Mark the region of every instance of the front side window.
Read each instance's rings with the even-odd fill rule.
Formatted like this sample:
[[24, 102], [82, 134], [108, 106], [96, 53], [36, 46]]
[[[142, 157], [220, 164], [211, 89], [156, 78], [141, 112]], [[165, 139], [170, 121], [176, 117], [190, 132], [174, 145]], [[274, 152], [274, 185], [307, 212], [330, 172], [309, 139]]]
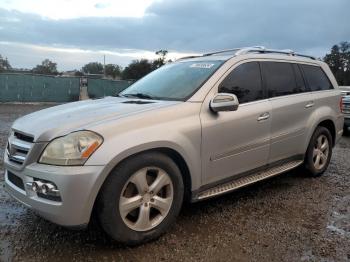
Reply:
[[259, 100], [263, 98], [263, 94], [259, 64], [256, 62], [250, 62], [240, 65], [231, 72], [223, 81], [220, 85], [218, 92], [221, 93], [230, 93], [236, 95], [240, 103], [244, 103]]
[[185, 61], [181, 62], [171, 63], [163, 66], [147, 75], [120, 93], [120, 96], [133, 96], [143, 98], [166, 100], [187, 100], [194, 92], [198, 90], [205, 81], [222, 65], [224, 61]]
[[283, 96], [293, 94], [300, 93], [300, 87], [297, 86], [293, 69], [292, 64], [288, 63], [278, 62], [261, 62], [264, 79], [268, 92], [268, 95], [270, 98], [273, 97]]
[[321, 68], [317, 66], [305, 65], [301, 65], [305, 77], [312, 92], [313, 91], [318, 91], [325, 90], [334, 89], [331, 83], [326, 75]]

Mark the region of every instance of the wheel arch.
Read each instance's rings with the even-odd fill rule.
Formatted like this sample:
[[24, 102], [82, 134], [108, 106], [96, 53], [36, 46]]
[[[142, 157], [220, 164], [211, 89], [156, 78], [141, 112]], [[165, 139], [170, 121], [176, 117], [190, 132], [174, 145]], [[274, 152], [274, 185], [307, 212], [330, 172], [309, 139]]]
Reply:
[[148, 151], [155, 152], [159, 152], [166, 155], [172, 159], [178, 167], [179, 168], [183, 178], [184, 185], [185, 191], [184, 200], [186, 201], [190, 201], [191, 195], [192, 183], [192, 179], [189, 167], [182, 155], [180, 153], [173, 149], [165, 147], [161, 147], [163, 148], [158, 148], [150, 150]]
[[318, 121], [313, 121], [315, 117], [310, 118], [310, 121], [308, 125], [310, 126], [307, 136], [305, 138], [304, 142], [305, 146], [302, 152], [305, 156], [306, 155], [307, 149], [313, 134], [319, 126], [321, 126], [326, 128], [330, 131], [332, 138], [332, 143], [334, 148], [336, 140], [337, 139], [336, 134], [336, 127], [335, 122], [333, 118], [329, 116], [325, 116], [321, 118], [318, 118]]
[[332, 137], [332, 144], [333, 148], [335, 146], [336, 136], [336, 130], [335, 125], [333, 121], [329, 119], [327, 119], [322, 121], [317, 125], [317, 127], [316, 128], [320, 126], [323, 127], [327, 128], [330, 132]]
[[[185, 192], [184, 200], [188, 201], [190, 199], [191, 193], [192, 183], [192, 179], [189, 167], [186, 161], [182, 155], [179, 152], [172, 148], [168, 147], [157, 147], [159, 148], [154, 148], [146, 150], [141, 151], [130, 155], [124, 158], [116, 164], [114, 168], [111, 171], [116, 168], [123, 162], [140, 154], [151, 153], [155, 152], [163, 154], [167, 156], [174, 161], [174, 162], [178, 167], [180, 170], [183, 180], [184, 184]], [[108, 174], [106, 178], [105, 179], [107, 178], [109, 174]]]
[[190, 201], [191, 197], [192, 187], [192, 178], [190, 169], [189, 165], [185, 159], [182, 154], [181, 154], [176, 150], [172, 148], [168, 147], [158, 147], [131, 153], [118, 160], [115, 164], [114, 162], [112, 166], [106, 167], [106, 171], [105, 174], [97, 186], [97, 192], [94, 201], [92, 209], [92, 216], [97, 207], [96, 205], [98, 201], [99, 194], [104, 183], [113, 170], [117, 168], [121, 164], [125, 161], [140, 154], [155, 152], [161, 153], [171, 158], [178, 167], [179, 168], [183, 178], [184, 186], [185, 190], [184, 201]]

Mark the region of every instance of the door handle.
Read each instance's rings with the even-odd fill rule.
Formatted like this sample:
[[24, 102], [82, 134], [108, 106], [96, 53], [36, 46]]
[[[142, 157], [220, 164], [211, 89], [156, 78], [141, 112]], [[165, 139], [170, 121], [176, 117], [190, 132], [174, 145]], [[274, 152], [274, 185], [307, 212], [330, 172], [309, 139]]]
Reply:
[[305, 108], [310, 108], [314, 106], [314, 102], [313, 101], [309, 101], [305, 106]]
[[266, 112], [262, 114], [257, 118], [257, 121], [261, 121], [269, 119], [270, 115], [268, 112]]

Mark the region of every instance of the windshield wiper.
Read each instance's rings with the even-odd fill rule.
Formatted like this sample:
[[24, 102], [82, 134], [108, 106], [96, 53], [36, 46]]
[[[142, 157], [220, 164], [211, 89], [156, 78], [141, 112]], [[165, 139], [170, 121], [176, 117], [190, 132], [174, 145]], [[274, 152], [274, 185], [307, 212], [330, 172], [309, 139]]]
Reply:
[[141, 93], [131, 93], [127, 94], [122, 94], [118, 96], [127, 97], [134, 97], [144, 99], [153, 99], [155, 98], [147, 94]]

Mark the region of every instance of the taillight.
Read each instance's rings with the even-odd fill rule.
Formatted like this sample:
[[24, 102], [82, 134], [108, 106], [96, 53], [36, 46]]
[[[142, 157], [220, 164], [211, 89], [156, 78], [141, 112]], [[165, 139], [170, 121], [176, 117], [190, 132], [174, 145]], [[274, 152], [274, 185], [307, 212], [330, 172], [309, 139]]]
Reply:
[[341, 97], [339, 105], [340, 109], [341, 112], [344, 113], [344, 106], [343, 101], [343, 97]]

